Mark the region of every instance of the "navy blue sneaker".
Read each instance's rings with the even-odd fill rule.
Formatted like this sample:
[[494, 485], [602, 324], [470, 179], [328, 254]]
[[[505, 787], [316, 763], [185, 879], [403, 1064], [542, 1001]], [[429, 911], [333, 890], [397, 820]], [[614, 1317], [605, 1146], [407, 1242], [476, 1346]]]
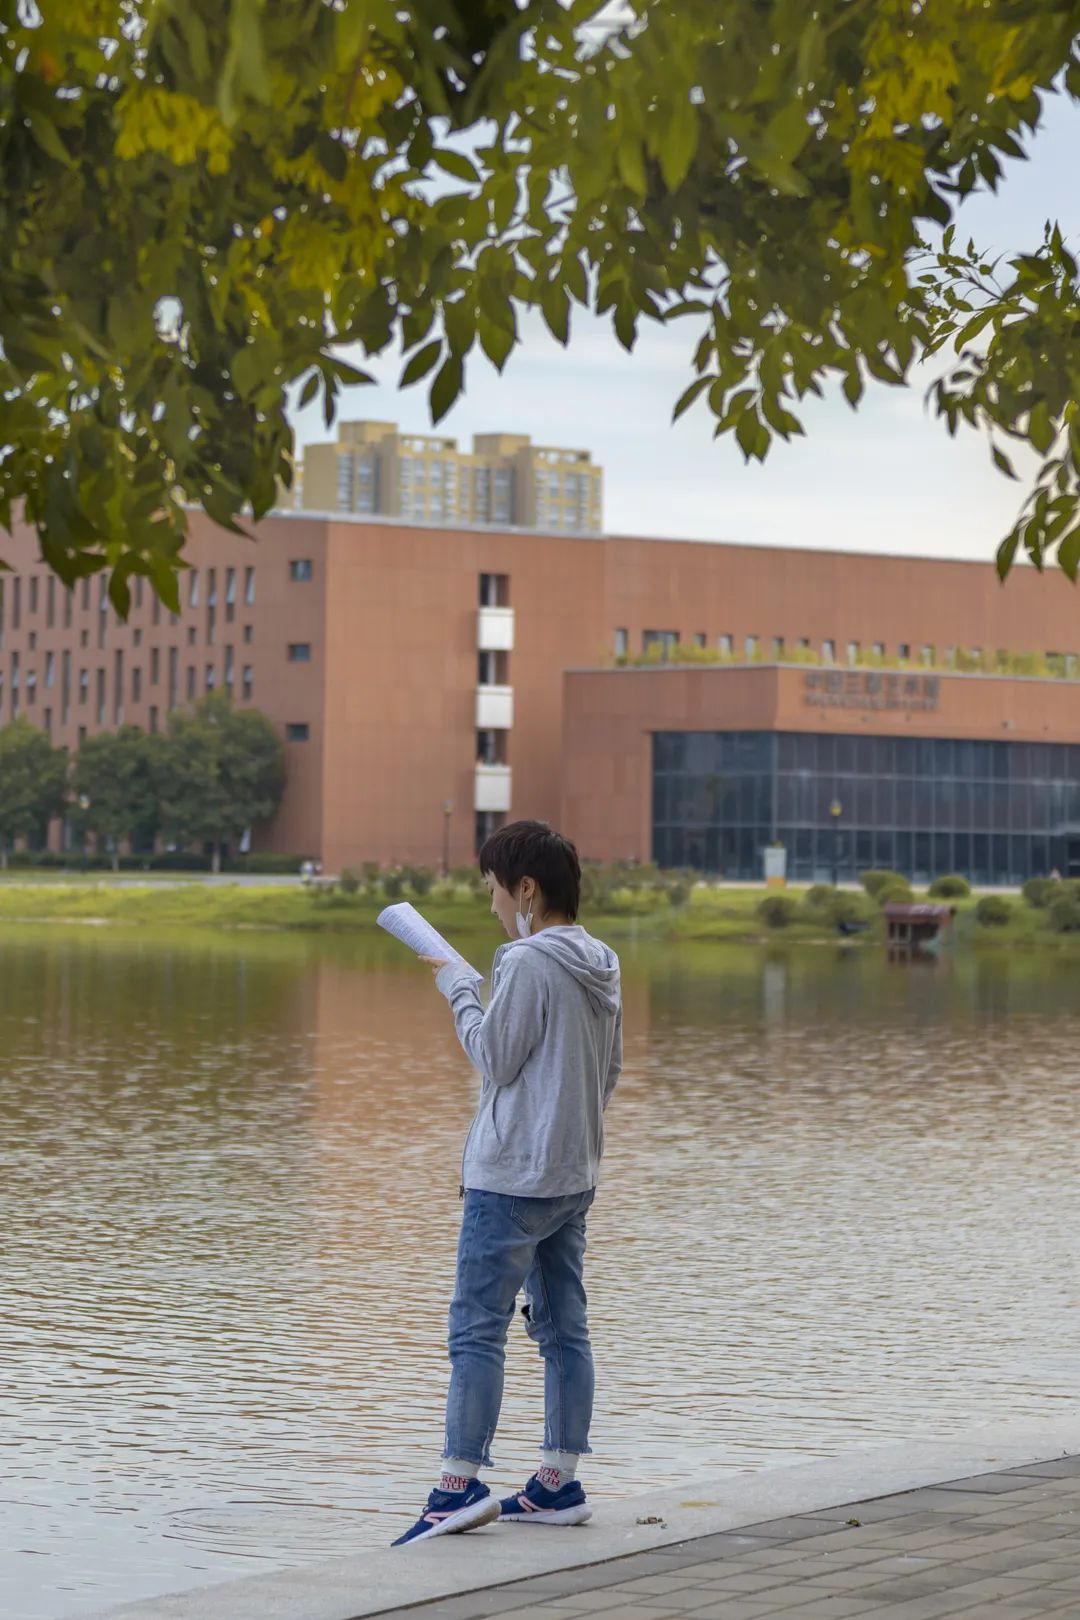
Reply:
[[494, 1521], [500, 1517], [500, 1504], [491, 1494], [487, 1485], [473, 1479], [465, 1491], [451, 1492], [436, 1489], [431, 1492], [424, 1513], [408, 1531], [391, 1544], [396, 1547], [433, 1536], [466, 1531]]
[[522, 1524], [542, 1524], [564, 1526], [582, 1524], [593, 1516], [584, 1491], [578, 1480], [568, 1481], [559, 1491], [553, 1491], [542, 1485], [534, 1474], [530, 1479], [522, 1492], [502, 1500], [500, 1504], [500, 1521]]

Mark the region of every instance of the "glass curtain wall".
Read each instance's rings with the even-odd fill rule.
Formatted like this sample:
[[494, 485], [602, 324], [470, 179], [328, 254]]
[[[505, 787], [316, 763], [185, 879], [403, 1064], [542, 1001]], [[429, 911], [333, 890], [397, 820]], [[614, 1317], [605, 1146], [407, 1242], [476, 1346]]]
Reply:
[[1080, 745], [776, 733], [657, 733], [654, 738], [653, 820], [654, 858], [661, 866], [683, 866], [736, 879], [761, 879], [764, 846], [777, 839], [787, 848], [789, 877], [798, 881], [830, 881], [835, 863], [843, 880], [867, 868], [893, 868], [922, 883], [945, 872], [960, 872], [976, 883], [1016, 884], [1056, 868], [1063, 875], [1080, 875]]

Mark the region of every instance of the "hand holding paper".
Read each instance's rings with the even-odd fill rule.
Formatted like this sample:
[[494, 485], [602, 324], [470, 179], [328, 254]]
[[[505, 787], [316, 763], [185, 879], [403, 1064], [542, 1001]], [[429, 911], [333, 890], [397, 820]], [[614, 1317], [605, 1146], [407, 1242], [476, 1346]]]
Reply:
[[482, 981], [483, 975], [469, 965], [458, 951], [408, 902], [402, 902], [383, 908], [376, 923], [419, 955], [438, 957], [467, 967], [477, 981]]

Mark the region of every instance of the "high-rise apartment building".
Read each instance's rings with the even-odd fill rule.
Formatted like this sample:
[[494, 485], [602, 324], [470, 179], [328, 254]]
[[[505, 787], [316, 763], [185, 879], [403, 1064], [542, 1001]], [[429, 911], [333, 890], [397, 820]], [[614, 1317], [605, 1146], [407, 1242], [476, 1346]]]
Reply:
[[456, 439], [434, 435], [402, 434], [392, 422], [359, 421], [340, 423], [338, 441], [307, 446], [286, 505], [309, 512], [396, 516], [411, 521], [524, 528], [573, 533], [599, 533], [602, 526], [602, 469], [592, 464], [589, 451], [535, 446], [527, 435], [494, 433], [474, 436], [472, 452], [459, 450]]

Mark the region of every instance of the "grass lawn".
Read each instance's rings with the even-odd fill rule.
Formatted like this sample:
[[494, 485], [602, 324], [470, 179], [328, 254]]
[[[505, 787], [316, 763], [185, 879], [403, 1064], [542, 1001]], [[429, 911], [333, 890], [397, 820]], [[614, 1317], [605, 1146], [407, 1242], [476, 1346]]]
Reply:
[[[0, 922], [72, 921], [172, 928], [247, 928], [373, 934], [383, 900], [366, 893], [316, 895], [299, 885], [214, 884], [170, 879], [174, 886], [131, 887], [100, 873], [76, 879], [51, 873], [39, 885], [23, 870], [22, 881], [0, 882]], [[744, 888], [696, 888], [685, 905], [674, 907], [649, 895], [631, 895], [628, 909], [584, 911], [583, 924], [616, 944], [621, 940], [793, 944], [836, 944], [838, 931], [800, 908], [794, 921], [781, 929], [768, 927], [757, 913], [766, 889], [748, 886]], [[957, 902], [956, 940], [958, 945], [1075, 948], [1080, 936], [1052, 933], [1043, 912], [1029, 907], [1016, 895], [1008, 924], [996, 928], [979, 925], [974, 914], [976, 897]], [[449, 936], [487, 935], [492, 927], [487, 899], [461, 888], [434, 892], [415, 902], [432, 923]], [[884, 925], [876, 914], [870, 928], [849, 941], [856, 946], [882, 946]], [[786, 891], [798, 905], [806, 890], [794, 886]]]

